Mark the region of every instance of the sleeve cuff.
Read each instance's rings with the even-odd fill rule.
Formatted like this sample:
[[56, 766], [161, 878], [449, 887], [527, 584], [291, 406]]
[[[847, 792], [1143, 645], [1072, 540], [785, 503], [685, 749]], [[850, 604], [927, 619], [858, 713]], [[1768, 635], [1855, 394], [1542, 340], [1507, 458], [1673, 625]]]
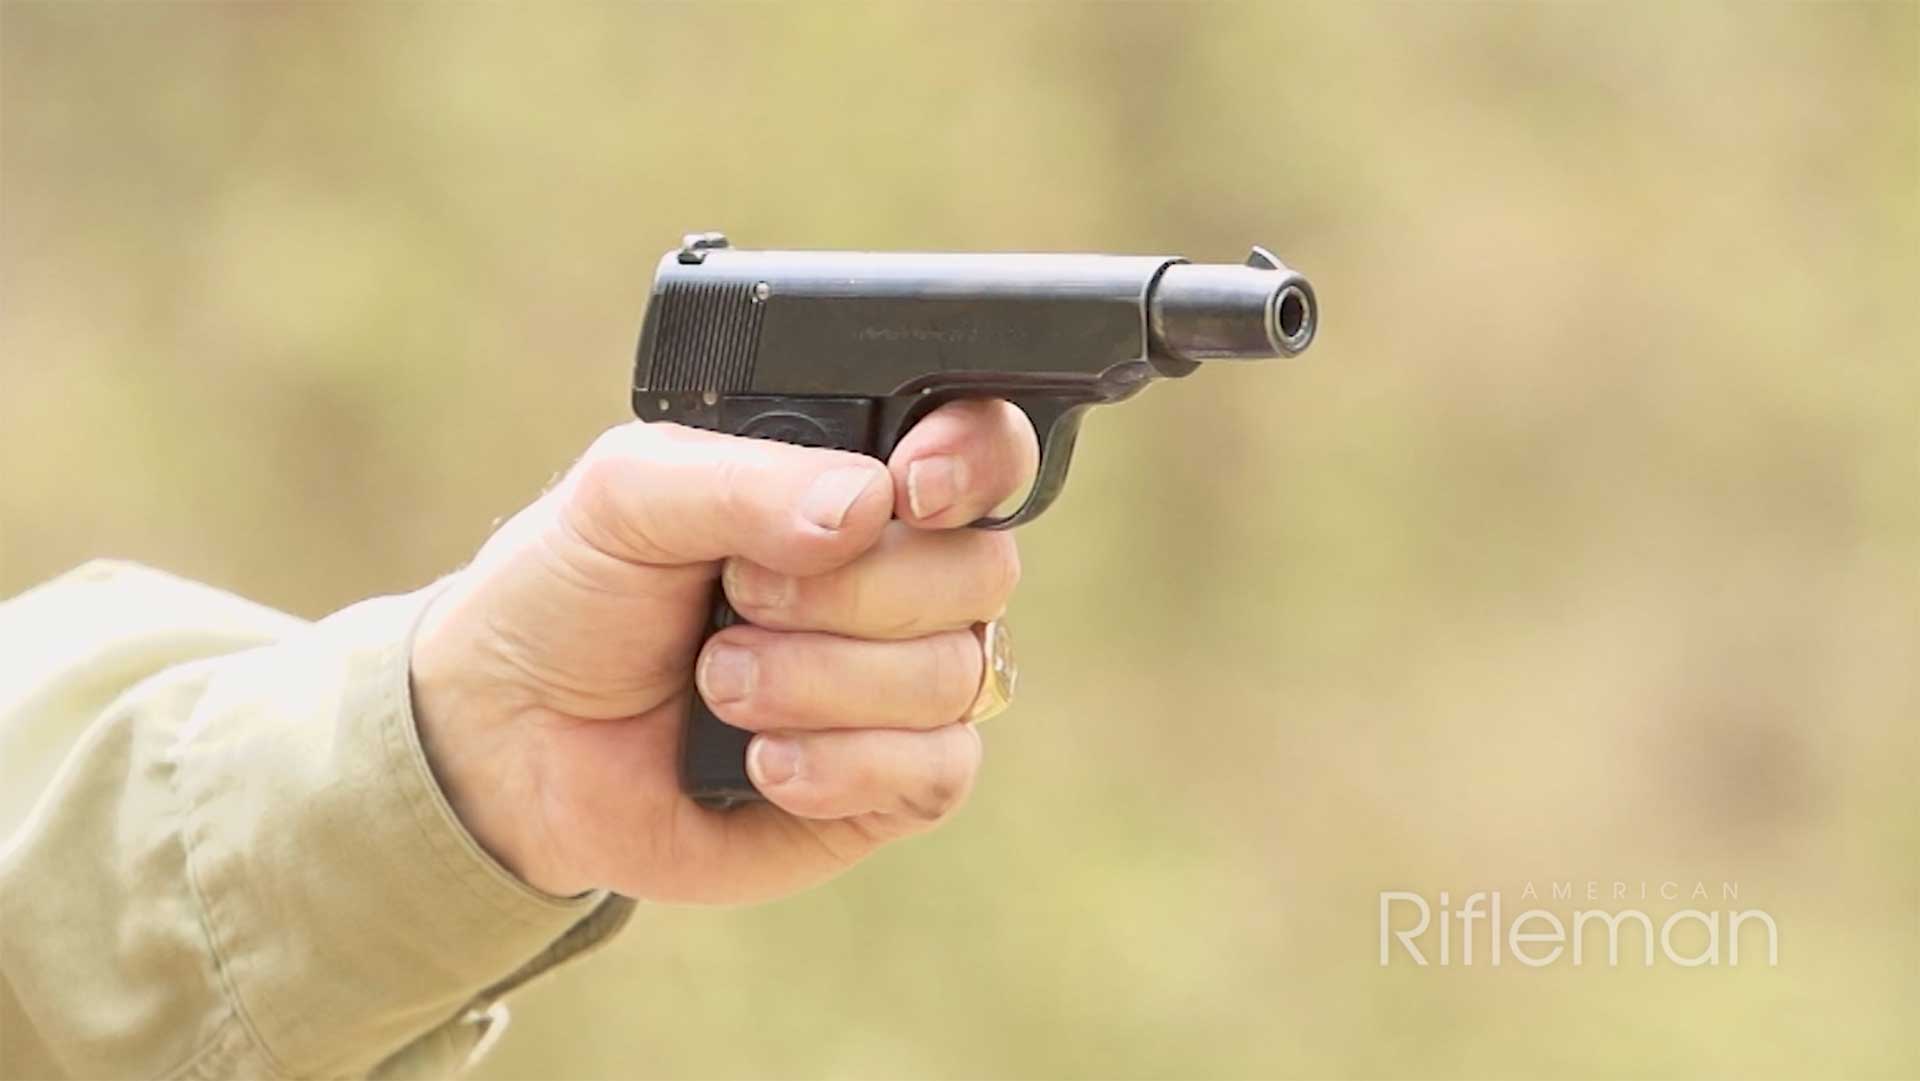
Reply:
[[406, 853], [409, 859], [436, 859], [450, 880], [459, 882], [471, 895], [477, 908], [495, 911], [500, 919], [537, 924], [558, 913], [576, 921], [607, 896], [603, 890], [568, 898], [549, 894], [525, 882], [494, 859], [463, 825], [442, 790], [426, 756], [412, 708], [411, 673], [411, 640], [429, 602], [440, 590], [435, 586], [404, 600], [418, 600], [407, 614], [408, 624], [396, 649], [380, 645], [371, 681], [378, 700], [371, 704], [382, 737], [383, 773], [391, 780], [392, 815], [410, 814], [418, 828], [419, 850]]
[[360, 1073], [389, 1053], [459, 1015], [479, 999], [497, 994], [609, 937], [623, 922], [631, 903], [599, 893], [561, 899], [533, 889], [497, 863], [462, 826], [440, 790], [421, 747], [411, 708], [409, 657], [412, 630], [437, 588], [351, 607], [277, 644], [224, 659], [176, 744], [176, 779], [185, 808], [187, 862], [218, 967], [241, 1017], [274, 1067], [289, 1073]]

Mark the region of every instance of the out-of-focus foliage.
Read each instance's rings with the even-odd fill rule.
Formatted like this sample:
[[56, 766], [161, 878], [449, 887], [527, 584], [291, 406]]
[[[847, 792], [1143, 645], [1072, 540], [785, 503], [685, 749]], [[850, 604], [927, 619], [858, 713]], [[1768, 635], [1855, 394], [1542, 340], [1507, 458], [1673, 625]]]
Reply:
[[[1920, 47], [1913, 4], [1545, 6], [1207, 4], [652, 6], [7, 3], [0, 11], [0, 212], [5, 301], [0, 378], [0, 592], [100, 554], [137, 558], [311, 615], [448, 570], [625, 408], [625, 383], [652, 261], [685, 230], [723, 227], [748, 246], [1170, 251], [1231, 261], [1257, 240], [1313, 274], [1326, 310], [1320, 343], [1301, 363], [1207, 371], [1091, 420], [1065, 501], [1025, 537], [1021, 706], [989, 729], [989, 772], [958, 823], [816, 892], [754, 911], [643, 910], [619, 944], [519, 999], [516, 1024], [485, 1076], [1911, 1075], [1918, 1070], [1916, 742], [1920, 524], [1920, 274]], [[1779, 968], [1380, 967], [1376, 893], [1614, 881], [1733, 881], [1782, 928]]]

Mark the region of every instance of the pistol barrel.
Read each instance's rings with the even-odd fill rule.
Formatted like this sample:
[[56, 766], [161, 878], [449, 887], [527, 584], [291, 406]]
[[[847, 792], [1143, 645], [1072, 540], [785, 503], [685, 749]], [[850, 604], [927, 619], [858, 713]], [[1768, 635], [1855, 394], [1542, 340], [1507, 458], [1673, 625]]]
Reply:
[[1318, 323], [1317, 303], [1310, 283], [1258, 248], [1246, 266], [1179, 263], [1165, 268], [1148, 299], [1149, 327], [1159, 351], [1185, 360], [1260, 359], [1298, 354], [1311, 343]]

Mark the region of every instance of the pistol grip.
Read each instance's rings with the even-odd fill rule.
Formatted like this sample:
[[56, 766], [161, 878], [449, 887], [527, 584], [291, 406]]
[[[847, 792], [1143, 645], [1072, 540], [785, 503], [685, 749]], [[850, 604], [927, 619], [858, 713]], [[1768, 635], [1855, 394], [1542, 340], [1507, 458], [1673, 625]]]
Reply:
[[[636, 394], [637, 405], [658, 404], [660, 417], [732, 434], [867, 454], [883, 460], [911, 427], [938, 405], [965, 397], [1005, 397], [1027, 414], [1040, 439], [1039, 472], [1026, 498], [1011, 514], [974, 521], [974, 528], [1005, 529], [1030, 521], [1046, 509], [1063, 487], [1081, 416], [1089, 406], [1118, 398], [1138, 388], [1128, 384], [1116, 388], [1081, 382], [1020, 384], [978, 379], [955, 385], [928, 388], [924, 393], [879, 399], [799, 396], [731, 395], [714, 399], [696, 395], [675, 394], [653, 399]], [[683, 738], [681, 759], [682, 789], [703, 807], [724, 808], [763, 798], [746, 774], [746, 753], [752, 734], [724, 723], [699, 696], [696, 688]], [[740, 620], [717, 586], [706, 632], [707, 637]]]
[[[721, 399], [713, 423], [700, 425], [733, 434], [874, 455], [873, 400], [859, 398], [794, 397], [739, 395]], [[684, 792], [702, 806], [720, 809], [763, 798], [748, 777], [745, 758], [752, 734], [721, 721], [694, 689], [681, 749], [681, 779]], [[716, 585], [705, 638], [741, 620]]]

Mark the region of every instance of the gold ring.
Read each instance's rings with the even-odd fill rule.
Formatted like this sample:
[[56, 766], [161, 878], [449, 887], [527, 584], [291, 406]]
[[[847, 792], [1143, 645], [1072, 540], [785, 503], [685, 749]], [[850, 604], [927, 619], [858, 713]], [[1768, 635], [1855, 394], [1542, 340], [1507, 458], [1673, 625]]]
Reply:
[[964, 719], [971, 722], [981, 721], [1003, 712], [1011, 703], [1017, 682], [1018, 670], [1013, 655], [1009, 633], [1003, 620], [997, 618], [987, 622], [975, 624], [973, 630], [982, 647], [983, 669], [981, 685]]

